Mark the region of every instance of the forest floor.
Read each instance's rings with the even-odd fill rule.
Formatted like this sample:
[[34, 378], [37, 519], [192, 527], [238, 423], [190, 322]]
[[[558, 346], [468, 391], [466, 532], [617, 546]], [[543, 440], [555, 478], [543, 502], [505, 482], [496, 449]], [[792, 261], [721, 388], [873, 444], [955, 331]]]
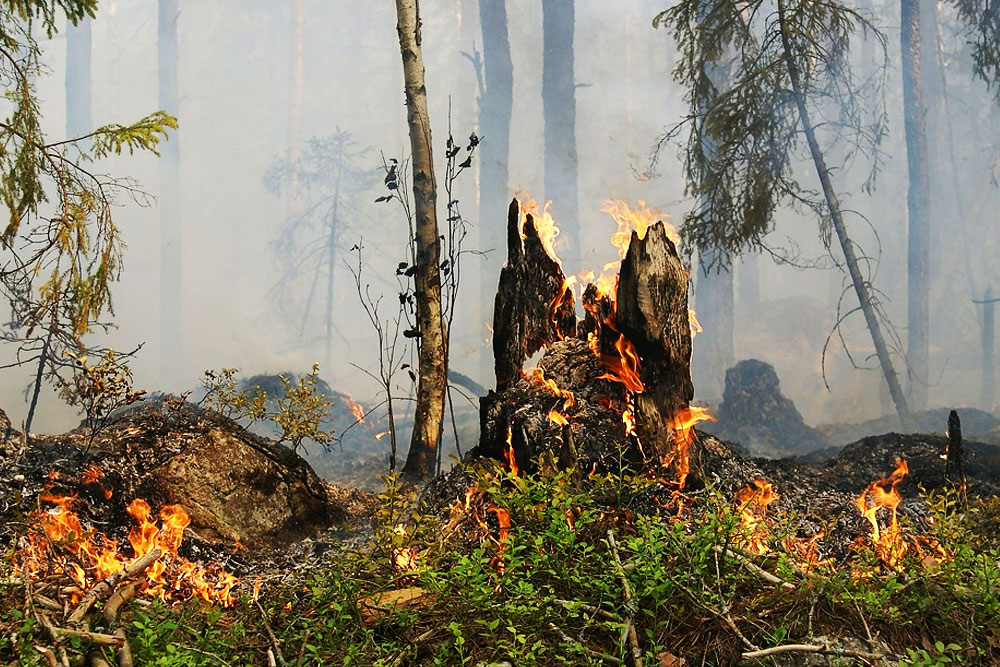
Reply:
[[[996, 447], [969, 445], [969, 501], [953, 490], [934, 472], [941, 439], [928, 436], [886, 436], [857, 443], [827, 466], [805, 466], [787, 461], [743, 461], [712, 438], [702, 439], [712, 453], [705, 465], [734, 479], [709, 474], [684, 490], [648, 474], [590, 474], [544, 470], [528, 475], [492, 460], [474, 459], [422, 490], [388, 479], [381, 494], [350, 494], [349, 510], [336, 524], [291, 544], [247, 549], [185, 531], [175, 559], [189, 558], [206, 572], [205, 601], [188, 578], [156, 590], [151, 570], [134, 574], [139, 589], [117, 600], [105, 590], [74, 623], [73, 616], [97, 585], [74, 587], [73, 558], [80, 558], [79, 539], [105, 529], [124, 542], [128, 525], [102, 525], [96, 513], [71, 539], [45, 540], [45, 553], [55, 562], [29, 567], [24, 550], [54, 509], [3, 484], [7, 544], [0, 566], [0, 665], [218, 665], [643, 665], [647, 667], [710, 665], [897, 665], [1000, 664], [1000, 501], [996, 497]], [[875, 525], [859, 514], [856, 498], [876, 503], [879, 488], [899, 505], [873, 512]], [[910, 479], [889, 474], [894, 455], [910, 460]]]

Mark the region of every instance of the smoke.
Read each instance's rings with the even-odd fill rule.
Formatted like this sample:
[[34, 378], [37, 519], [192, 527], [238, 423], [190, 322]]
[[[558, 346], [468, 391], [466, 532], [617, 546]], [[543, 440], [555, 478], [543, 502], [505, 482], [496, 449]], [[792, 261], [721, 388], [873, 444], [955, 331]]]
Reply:
[[[397, 206], [374, 203], [381, 181], [344, 215], [335, 276], [334, 337], [327, 349], [320, 317], [310, 319], [310, 330], [300, 336], [301, 320], [272, 298], [282, 272], [273, 247], [287, 221], [289, 200], [268, 192], [262, 180], [269, 165], [289, 156], [289, 145], [347, 130], [367, 153], [369, 170], [408, 151], [400, 58], [392, 3], [303, 3], [301, 100], [296, 103], [293, 82], [294, 2], [183, 3], [178, 25], [180, 106], [168, 111], [179, 117], [181, 208], [183, 271], [173, 287], [182, 294], [181, 355], [163, 364], [160, 313], [160, 222], [157, 210], [123, 202], [117, 219], [128, 244], [123, 280], [114, 292], [117, 328], [108, 338], [118, 350], [146, 343], [134, 365], [137, 387], [176, 392], [194, 388], [203, 369], [236, 366], [247, 374], [308, 369], [314, 361], [331, 360], [320, 372], [335, 388], [370, 403], [378, 388], [359, 368], [377, 369], [378, 350], [347, 269], [355, 243], [365, 247], [364, 281], [383, 294], [384, 316], [395, 316], [397, 263], [405, 261], [406, 223]], [[669, 77], [675, 51], [668, 34], [650, 27], [657, 3], [581, 2], [576, 3], [576, 90], [581, 242], [585, 264], [596, 270], [616, 255], [608, 240], [615, 226], [600, 207], [603, 198], [641, 199], [669, 212], [676, 223], [693, 203], [683, 193], [682, 162], [671, 145], [664, 149], [655, 179], [639, 179], [657, 137], [683, 114], [683, 94]], [[931, 393], [933, 404], [976, 404], [979, 392], [978, 314], [970, 299], [996, 279], [996, 187], [981, 178], [995, 158], [999, 122], [982, 86], [971, 83], [960, 38], [949, 36], [944, 46], [954, 57], [947, 70], [951, 118], [937, 105], [931, 109], [934, 196]], [[843, 278], [837, 270], [800, 270], [764, 255], [756, 260], [757, 283], [750, 286], [751, 271], [736, 265], [735, 358], [757, 357], [775, 364], [784, 389], [809, 422], [870, 418], [890, 408], [877, 372], [854, 372], [837, 339], [828, 349], [826, 391], [821, 373], [821, 348], [836, 319]], [[157, 3], [118, 0], [102, 5], [92, 30], [92, 115], [96, 124], [131, 120], [157, 108]], [[853, 214], [848, 223], [869, 255], [882, 248], [874, 284], [885, 293], [885, 307], [897, 326], [905, 322], [905, 176], [898, 70], [890, 72], [891, 133], [884, 147], [890, 157], [874, 196], [861, 194], [862, 166], [848, 166], [835, 180]], [[477, 74], [462, 53], [481, 48], [477, 3], [472, 0], [426, 0], [421, 4], [428, 89], [437, 162], [442, 166], [449, 122], [459, 144], [477, 127]], [[520, 188], [543, 201], [542, 47], [540, 2], [509, 0], [508, 13], [515, 91], [510, 157], [511, 193]], [[479, 302], [479, 280], [495, 283], [496, 275], [483, 275], [480, 257], [468, 254], [453, 341], [454, 368], [475, 376], [488, 342], [492, 304]], [[66, 39], [59, 35], [41, 45], [51, 74], [38, 82], [47, 131], [53, 140], [65, 136]], [[781, 211], [772, 240], [775, 247], [793, 244], [806, 259], [825, 255], [814, 219], [798, 211]], [[503, 225], [506, 211], [477, 211], [477, 172], [467, 172], [455, 188], [472, 226], [466, 249], [479, 250], [478, 225]], [[158, 194], [158, 165], [154, 157], [136, 155], [97, 165], [110, 173], [135, 177], [149, 193]], [[16, 423], [24, 416], [27, 369], [5, 372], [0, 401]], [[76, 423], [76, 417], [47, 392], [42, 399], [37, 430], [57, 430]], [[861, 319], [854, 315], [842, 328], [857, 362], [874, 367]], [[952, 123], [959, 192], [953, 187], [946, 123]], [[966, 220], [956, 217], [955, 195], [965, 200]], [[404, 395], [410, 380], [399, 380]]]

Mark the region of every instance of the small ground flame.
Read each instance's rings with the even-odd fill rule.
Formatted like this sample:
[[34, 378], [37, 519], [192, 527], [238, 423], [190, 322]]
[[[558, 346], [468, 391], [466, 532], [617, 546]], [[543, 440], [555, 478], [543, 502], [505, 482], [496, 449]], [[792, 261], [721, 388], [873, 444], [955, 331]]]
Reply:
[[[896, 487], [909, 472], [905, 458], [897, 461], [897, 467], [888, 477], [871, 483], [857, 499], [856, 504], [860, 513], [871, 523], [871, 541], [879, 558], [889, 566], [895, 567], [907, 552], [907, 546], [901, 535], [897, 519], [897, 508], [902, 499]], [[882, 507], [890, 510], [889, 524], [885, 530], [880, 529], [877, 513]]]
[[690, 448], [694, 440], [693, 429], [696, 424], [705, 421], [716, 421], [706, 407], [690, 406], [679, 411], [672, 419], [669, 426], [674, 432], [674, 448], [665, 458], [664, 465], [674, 465], [677, 477], [678, 489], [683, 489], [690, 469]]
[[116, 542], [93, 528], [85, 528], [72, 508], [76, 495], [60, 495], [48, 493], [41, 496], [40, 501], [54, 505], [52, 509], [33, 514], [37, 522], [34, 530], [23, 544], [17, 556], [18, 569], [31, 577], [43, 578], [49, 574], [65, 572], [71, 575], [78, 588], [72, 597], [76, 600], [86, 591], [112, 574], [124, 569], [158, 547], [163, 553], [146, 571], [145, 594], [171, 603], [195, 597], [227, 605], [232, 602], [231, 590], [238, 580], [219, 566], [202, 567], [189, 561], [178, 554], [184, 531], [191, 519], [180, 505], [164, 505], [159, 512], [159, 525], [150, 519], [151, 509], [145, 501], [136, 498], [126, 509], [137, 522], [128, 535], [134, 554], [131, 558], [121, 553]]
[[767, 542], [770, 535], [770, 531], [767, 524], [767, 507], [778, 499], [778, 494], [774, 492], [771, 482], [761, 478], [755, 478], [753, 486], [748, 486], [738, 491], [735, 496], [740, 514], [741, 532], [745, 541], [744, 548], [750, 553], [758, 555], [766, 555], [770, 550]]

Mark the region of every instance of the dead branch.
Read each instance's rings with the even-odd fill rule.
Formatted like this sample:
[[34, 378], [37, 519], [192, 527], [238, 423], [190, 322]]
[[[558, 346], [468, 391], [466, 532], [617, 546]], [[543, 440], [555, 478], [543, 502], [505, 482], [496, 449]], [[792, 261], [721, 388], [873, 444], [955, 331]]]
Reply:
[[570, 609], [578, 609], [593, 614], [602, 616], [614, 622], [619, 623], [623, 622], [622, 617], [614, 613], [586, 603], [560, 599], [553, 599], [552, 602], [560, 606]]
[[570, 636], [552, 622], [548, 623], [549, 628], [558, 634], [563, 642], [577, 646], [587, 655], [594, 658], [603, 660], [610, 663], [619, 665], [623, 664], [620, 659], [605, 653], [592, 650], [585, 646], [578, 640]]
[[135, 597], [138, 589], [138, 583], [132, 582], [127, 585], [116, 590], [108, 599], [102, 611], [102, 616], [105, 623], [108, 628], [113, 629], [118, 625], [118, 614], [121, 606]]
[[745, 556], [731, 550], [715, 545], [712, 550], [721, 555], [734, 558], [749, 571], [768, 582], [782, 587], [788, 590], [795, 590], [795, 585], [782, 579], [758, 566]]
[[873, 653], [836, 648], [828, 644], [819, 645], [801, 644], [786, 644], [768, 648], [745, 652], [741, 654], [744, 659], [758, 659], [780, 654], [793, 652], [827, 654], [860, 659], [874, 662], [880, 660], [885, 656], [878, 653]]
[[110, 575], [93, 587], [83, 598], [69, 617], [68, 622], [74, 625], [79, 624], [95, 601], [110, 594], [123, 579], [130, 579], [145, 571], [150, 565], [160, 557], [162, 551], [159, 547], [155, 547], [149, 552], [126, 568]]
[[275, 658], [279, 666], [286, 667], [287, 663], [282, 654], [276, 637], [267, 619], [266, 613], [259, 601], [255, 601], [256, 606], [260, 612], [263, 625], [273, 649], [273, 654], [269, 650], [269, 663], [274, 664]]
[[119, 650], [119, 659], [118, 661], [119, 667], [133, 667], [134, 664], [130, 646], [125, 632], [123, 628], [118, 628], [114, 635], [122, 640], [122, 644]]
[[54, 652], [49, 648], [42, 645], [35, 645], [33, 648], [45, 658], [49, 667], [60, 667], [59, 662]]
[[629, 642], [634, 667], [643, 667], [642, 652], [639, 646], [636, 632], [633, 621], [633, 616], [636, 609], [636, 603], [619, 555], [613, 531], [608, 530], [607, 535], [614, 559], [623, 587], [626, 603], [627, 613], [624, 618], [624, 624], [621, 642], [623, 645], [626, 636]]

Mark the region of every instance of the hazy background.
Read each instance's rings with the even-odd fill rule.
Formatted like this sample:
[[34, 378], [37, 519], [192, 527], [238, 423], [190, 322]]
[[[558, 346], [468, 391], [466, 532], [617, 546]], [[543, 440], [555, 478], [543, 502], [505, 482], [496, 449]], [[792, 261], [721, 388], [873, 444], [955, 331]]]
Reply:
[[[397, 207], [372, 201], [382, 193], [380, 173], [345, 216], [338, 263], [335, 344], [328, 352], [321, 343], [304, 344], [295, 322], [269, 297], [281, 274], [273, 246], [289, 212], [288, 198], [270, 193], [261, 181], [268, 166], [287, 156], [292, 138], [293, 3], [252, 0], [181, 0], [178, 30], [180, 87], [179, 134], [183, 251], [181, 355], [163, 360], [160, 336], [160, 227], [157, 208], [121, 207], [117, 219], [128, 244], [123, 280], [115, 291], [116, 349], [146, 343], [134, 366], [137, 387], [174, 392], [195, 388], [203, 369], [236, 366], [246, 374], [305, 369], [329, 355], [331, 364], [320, 372], [334, 387], [369, 405], [378, 387], [351, 363], [374, 370], [378, 352], [345, 262], [354, 262], [347, 249], [363, 240], [366, 257], [364, 279], [395, 302], [395, 266], [405, 258], [406, 223]], [[686, 110], [681, 90], [670, 79], [674, 50], [669, 34], [651, 27], [651, 17], [666, 4], [644, 1], [577, 0], [575, 61], [580, 202], [583, 255], [596, 271], [616, 254], [607, 240], [615, 227], [600, 209], [603, 198], [642, 199], [680, 219], [689, 207], [675, 145], [666, 147], [655, 179], [639, 180], [655, 140]], [[931, 406], [980, 405], [980, 314], [970, 301], [997, 280], [998, 199], [994, 173], [1000, 118], [983, 85], [971, 82], [962, 38], [946, 29], [942, 40], [950, 98], [946, 117], [941, 95], [928, 90], [933, 180]], [[892, 411], [878, 373], [853, 371], [839, 343], [828, 350], [826, 390], [820, 373], [822, 345], [834, 322], [843, 279], [837, 271], [800, 270], [762, 256], [736, 268], [735, 359], [756, 357], [775, 364], [785, 393], [795, 401], [808, 423], [862, 420]], [[299, 141], [350, 131], [359, 149], [371, 149], [358, 164], [376, 171], [382, 159], [408, 153], [401, 68], [393, 3], [304, 0], [303, 69]], [[131, 121], [157, 108], [157, 5], [147, 0], [103, 1], [93, 26], [92, 105], [94, 124]], [[880, 7], [893, 58], [888, 97], [891, 131], [884, 146], [888, 159], [874, 196], [861, 194], [858, 173], [840, 172], [836, 182], [848, 206], [867, 215], [871, 228], [856, 215], [848, 220], [859, 242], [874, 253], [881, 237], [881, 264], [874, 282], [889, 298], [889, 312], [899, 328], [905, 324], [905, 166], [898, 64], [898, 19], [893, 4]], [[477, 1], [422, 0], [423, 37], [436, 157], [442, 165], [449, 106], [456, 140], [464, 141], [477, 122], [475, 72], [462, 53], [481, 48]], [[507, 1], [515, 96], [510, 153], [510, 185], [542, 199], [543, 156], [541, 3], [530, 0]], [[477, 376], [480, 355], [488, 352], [490, 304], [480, 303], [478, 279], [495, 283], [497, 275], [484, 275], [476, 256], [468, 256], [453, 342], [453, 368]], [[40, 42], [50, 74], [37, 82], [50, 139], [65, 137], [65, 37]], [[779, 212], [773, 245], [795, 244], [805, 259], [824, 255], [815, 220]], [[503, 225], [505, 211], [478, 211], [476, 172], [466, 172], [456, 190], [473, 228], [466, 246], [478, 250], [477, 225]], [[152, 194], [159, 190], [156, 158], [133, 155], [102, 164], [110, 173], [133, 176]], [[30, 371], [4, 371], [0, 403], [16, 423], [23, 419]], [[77, 424], [78, 418], [47, 390], [40, 405], [36, 431], [53, 431]], [[870, 363], [871, 344], [859, 317], [843, 328], [857, 359]], [[305, 339], [322, 336], [322, 323], [316, 317]], [[803, 185], [816, 185], [810, 165], [801, 169]], [[750, 300], [748, 285], [755, 273], [760, 300]], [[965, 199], [966, 220], [956, 216], [956, 195]], [[952, 178], [950, 151], [954, 152], [960, 176]]]

